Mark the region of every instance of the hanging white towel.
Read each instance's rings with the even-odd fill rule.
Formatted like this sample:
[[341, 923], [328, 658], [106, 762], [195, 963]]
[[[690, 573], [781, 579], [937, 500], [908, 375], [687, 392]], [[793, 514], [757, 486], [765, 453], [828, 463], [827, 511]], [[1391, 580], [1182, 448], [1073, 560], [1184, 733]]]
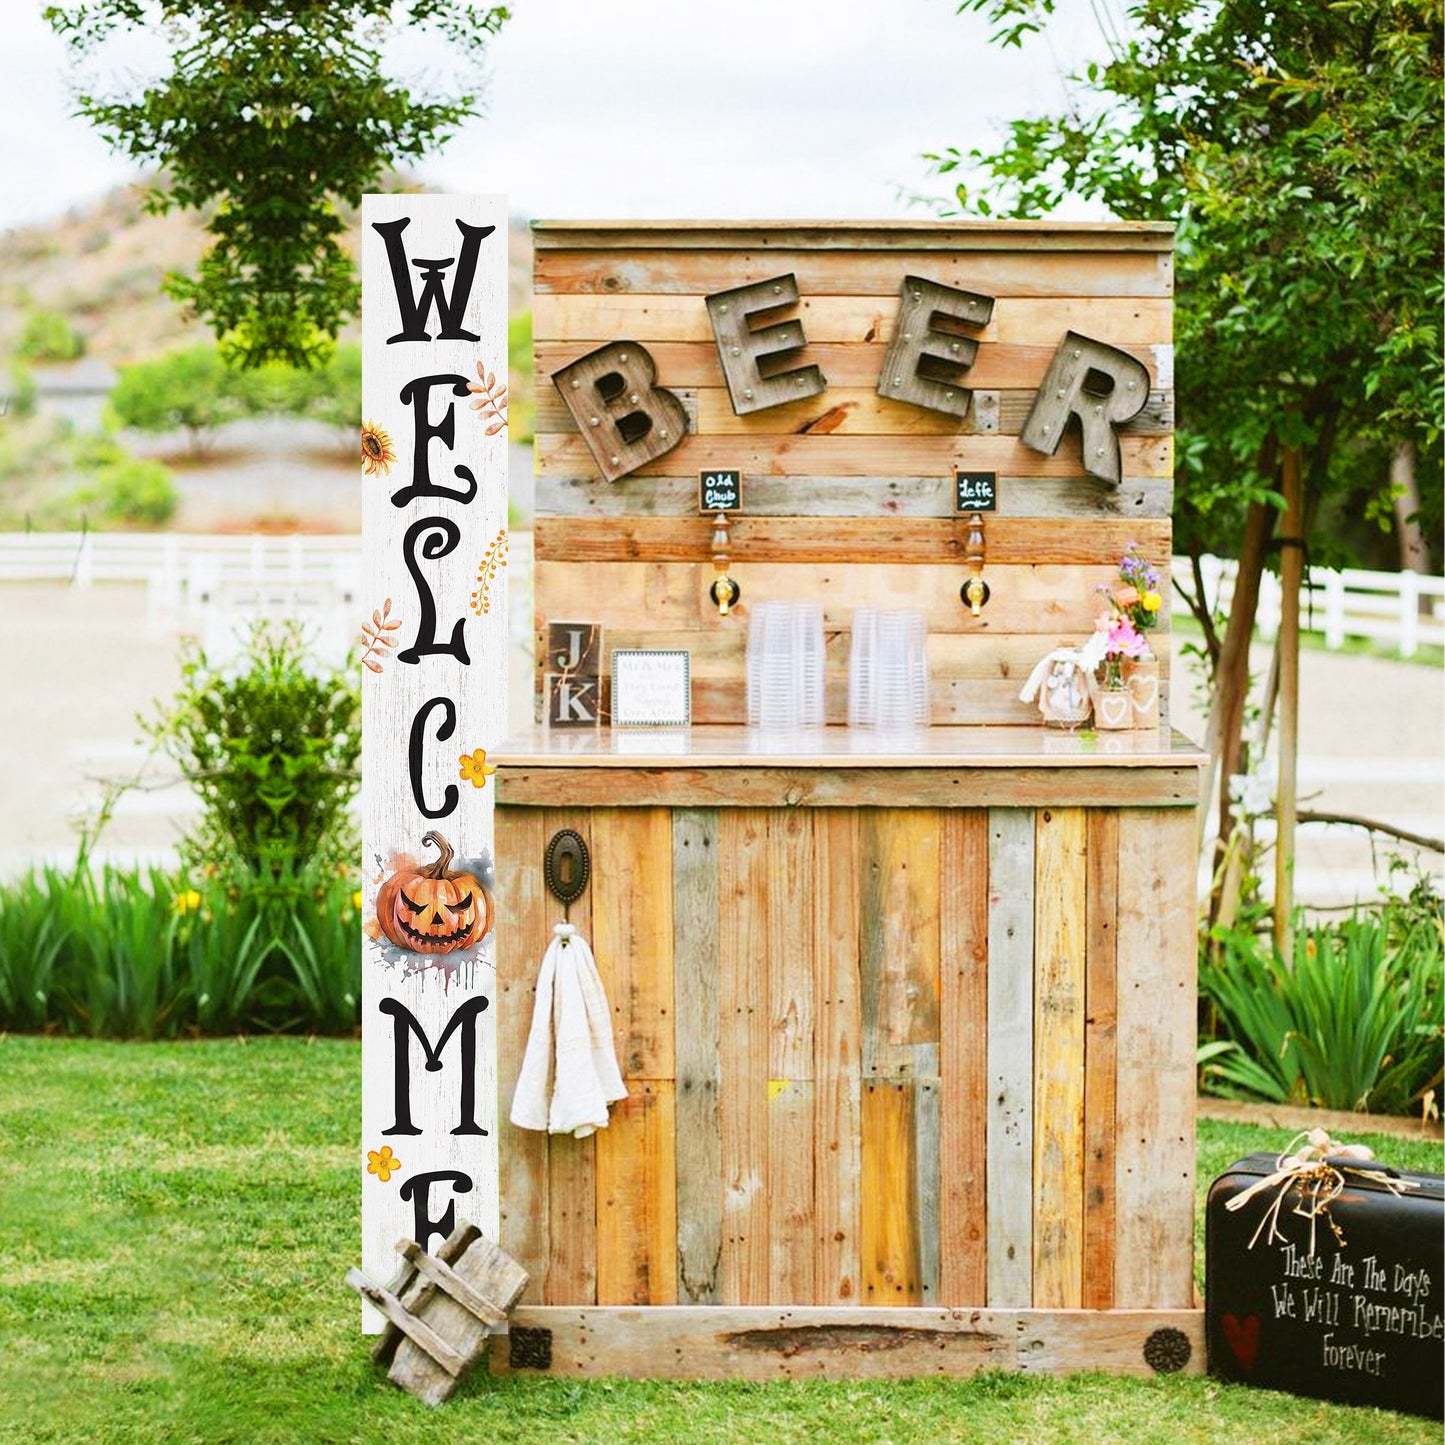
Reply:
[[512, 1103], [511, 1122], [519, 1128], [585, 1137], [608, 1124], [608, 1104], [627, 1096], [615, 1056], [610, 1010], [592, 952], [570, 923], [558, 923], [540, 966], [530, 1032]]

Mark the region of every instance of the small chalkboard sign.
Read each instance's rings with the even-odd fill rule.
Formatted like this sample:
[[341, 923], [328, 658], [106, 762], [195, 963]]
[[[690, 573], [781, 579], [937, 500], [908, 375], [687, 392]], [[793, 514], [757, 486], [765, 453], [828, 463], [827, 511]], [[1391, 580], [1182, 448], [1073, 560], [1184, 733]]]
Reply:
[[994, 511], [997, 504], [997, 473], [991, 472], [955, 470], [956, 494], [956, 512], [963, 513]]
[[708, 469], [699, 472], [699, 487], [700, 509], [706, 513], [739, 510], [741, 505], [741, 471], [736, 469]]

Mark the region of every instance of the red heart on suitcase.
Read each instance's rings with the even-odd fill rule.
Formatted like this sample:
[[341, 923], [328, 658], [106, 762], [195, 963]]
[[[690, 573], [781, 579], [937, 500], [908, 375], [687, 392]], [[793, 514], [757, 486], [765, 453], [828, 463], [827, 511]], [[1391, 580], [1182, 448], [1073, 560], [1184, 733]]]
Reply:
[[1241, 1320], [1233, 1314], [1225, 1313], [1220, 1317], [1224, 1335], [1238, 1363], [1246, 1373], [1251, 1371], [1259, 1350], [1260, 1322], [1257, 1316], [1250, 1315]]

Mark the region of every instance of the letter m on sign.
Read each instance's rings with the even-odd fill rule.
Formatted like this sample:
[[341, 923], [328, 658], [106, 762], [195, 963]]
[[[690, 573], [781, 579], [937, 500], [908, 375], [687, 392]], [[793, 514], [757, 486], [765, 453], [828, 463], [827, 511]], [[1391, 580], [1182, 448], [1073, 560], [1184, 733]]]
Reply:
[[[477, 341], [480, 335], [462, 328], [475, 276], [481, 242], [497, 228], [472, 226], [458, 218], [455, 223], [463, 238], [459, 257], [413, 259], [410, 264], [419, 271], [420, 289], [414, 289], [402, 236], [411, 221], [409, 217], [372, 224], [384, 241], [403, 330], [387, 338], [387, 344], [433, 340], [428, 330], [431, 312], [436, 309], [441, 328], [434, 339]], [[446, 289], [444, 277], [455, 264], [449, 293]]]

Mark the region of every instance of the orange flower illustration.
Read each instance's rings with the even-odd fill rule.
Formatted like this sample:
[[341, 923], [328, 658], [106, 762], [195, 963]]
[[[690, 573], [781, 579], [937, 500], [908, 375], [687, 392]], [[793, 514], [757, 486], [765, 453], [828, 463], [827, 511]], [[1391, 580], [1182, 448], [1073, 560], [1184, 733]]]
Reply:
[[389, 1145], [385, 1145], [378, 1151], [368, 1151], [367, 1173], [376, 1175], [382, 1183], [387, 1183], [392, 1173], [400, 1170], [401, 1164]]
[[495, 766], [486, 763], [486, 750], [479, 748], [469, 755], [461, 755], [459, 759], [460, 767], [459, 775], [463, 780], [470, 781], [475, 788], [485, 787], [486, 778], [495, 773]]
[[364, 475], [389, 474], [391, 464], [397, 459], [391, 438], [386, 431], [370, 420], [363, 425], [361, 432], [362, 469]]

